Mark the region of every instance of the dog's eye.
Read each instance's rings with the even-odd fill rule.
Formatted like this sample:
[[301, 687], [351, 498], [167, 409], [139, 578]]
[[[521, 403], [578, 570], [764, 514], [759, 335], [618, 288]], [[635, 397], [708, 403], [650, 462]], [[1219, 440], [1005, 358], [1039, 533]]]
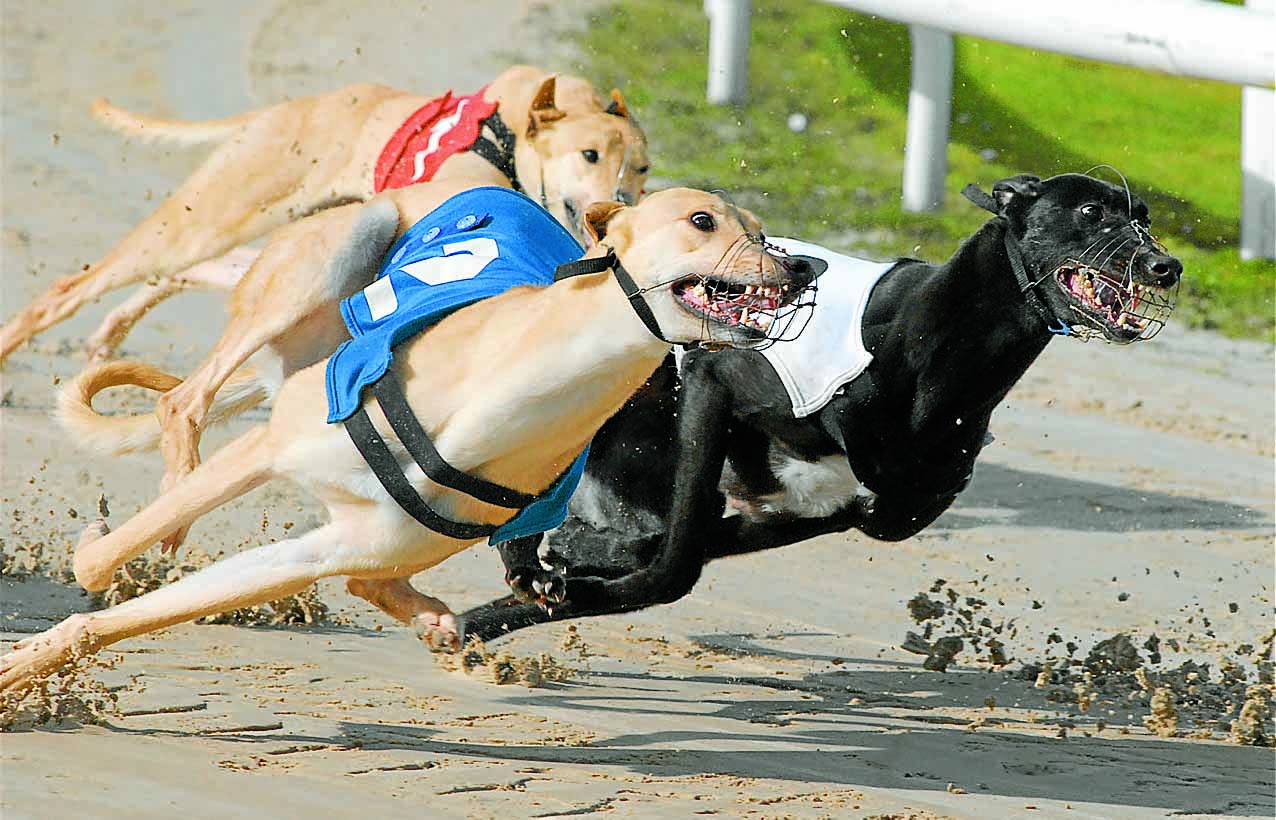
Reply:
[[588, 149], [583, 151], [582, 150], [582, 155], [587, 162], [591, 164], [596, 164], [599, 160], [599, 152], [593, 149]]
[[1088, 219], [1097, 221], [1103, 218], [1104, 212], [1101, 206], [1094, 204], [1085, 204], [1080, 209], [1081, 214]]
[[645, 165], [636, 169], [636, 173], [640, 175], [646, 175], [649, 171], [649, 165]]
[[689, 217], [689, 220], [694, 227], [699, 230], [707, 233], [716, 230], [716, 221], [712, 215], [706, 212], [696, 212]]

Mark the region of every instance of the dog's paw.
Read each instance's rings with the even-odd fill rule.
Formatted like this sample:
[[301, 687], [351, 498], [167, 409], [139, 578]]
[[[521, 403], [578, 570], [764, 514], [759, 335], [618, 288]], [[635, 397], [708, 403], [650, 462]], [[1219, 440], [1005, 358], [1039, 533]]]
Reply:
[[420, 614], [414, 617], [411, 625], [417, 636], [432, 652], [457, 652], [461, 647], [460, 632], [454, 615], [450, 612], [438, 614]]
[[506, 580], [514, 596], [522, 602], [533, 602], [547, 608], [553, 605], [563, 603], [566, 598], [567, 585], [563, 574], [557, 570], [547, 570], [536, 566], [536, 568], [518, 568], [507, 573]]

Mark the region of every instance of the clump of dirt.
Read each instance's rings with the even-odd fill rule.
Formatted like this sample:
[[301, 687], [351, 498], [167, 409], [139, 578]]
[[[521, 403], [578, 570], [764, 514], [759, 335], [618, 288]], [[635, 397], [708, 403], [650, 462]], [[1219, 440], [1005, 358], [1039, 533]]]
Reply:
[[61, 583], [70, 584], [75, 582], [69, 555], [65, 550], [49, 549], [44, 541], [38, 540], [13, 546], [6, 544], [4, 539], [0, 539], [0, 577], [21, 581], [33, 576], [47, 576]]
[[1234, 742], [1242, 745], [1263, 746], [1276, 746], [1276, 738], [1270, 730], [1272, 722], [1272, 693], [1273, 688], [1271, 684], [1260, 684], [1249, 687], [1246, 691], [1246, 699], [1241, 708], [1238, 717], [1231, 725], [1231, 738]]
[[[1073, 705], [1082, 715], [1094, 712], [1145, 711], [1144, 726], [1161, 737], [1229, 738], [1235, 742], [1251, 745], [1276, 745], [1271, 703], [1274, 691], [1273, 666], [1275, 629], [1261, 641], [1240, 644], [1209, 663], [1188, 659], [1174, 666], [1165, 662], [1164, 652], [1181, 652], [1179, 641], [1117, 633], [1094, 644], [1087, 652], [1055, 631], [1046, 636], [1046, 650], [1041, 660], [1021, 663], [1006, 672], [1015, 678], [1032, 682], [1051, 703]], [[925, 656], [924, 669], [944, 672], [970, 646], [969, 662], [996, 670], [1012, 664], [1006, 645], [1017, 636], [1016, 618], [996, 616], [997, 608], [981, 597], [960, 594], [955, 587], [969, 585], [977, 592], [983, 588], [981, 579], [955, 585], [941, 578], [905, 603], [910, 617], [924, 628], [920, 634], [909, 630], [900, 648]], [[1043, 607], [1034, 600], [1033, 611]]]
[[506, 685], [519, 683], [530, 688], [543, 686], [549, 683], [566, 681], [575, 675], [575, 670], [560, 663], [549, 653], [520, 657], [508, 652], [491, 652], [480, 639], [473, 638], [457, 653], [436, 653], [435, 657], [442, 668], [452, 672], [461, 671], [469, 675], [478, 677], [496, 685]]
[[1144, 720], [1144, 725], [1152, 732], [1162, 737], [1172, 737], [1176, 735], [1178, 727], [1179, 717], [1175, 704], [1175, 696], [1172, 688], [1168, 686], [1163, 686], [1156, 689], [1152, 694], [1150, 702], [1150, 713]]
[[[32, 576], [46, 576], [62, 583], [74, 583], [70, 553], [65, 547], [64, 529], [75, 526], [80, 514], [74, 507], [64, 506], [66, 499], [54, 488], [45, 485], [43, 475], [50, 464], [46, 459], [26, 482], [32, 488], [18, 497], [0, 499], [0, 506], [7, 508], [5, 532], [0, 538], [0, 577], [21, 581]], [[81, 470], [80, 479], [86, 484], [89, 480], [88, 473]]]
[[1083, 659], [1076, 657], [1077, 645], [1068, 643], [1068, 657], [1027, 664], [1011, 673], [1016, 678], [1035, 681], [1052, 703], [1075, 703], [1084, 714], [1096, 703], [1146, 708], [1145, 727], [1161, 737], [1190, 736], [1203, 739], [1215, 737], [1216, 731], [1236, 742], [1252, 745], [1271, 745], [1273, 741], [1273, 719], [1269, 702], [1273, 693], [1271, 641], [1255, 654], [1252, 644], [1242, 644], [1229, 656], [1220, 657], [1216, 673], [1209, 664], [1187, 659], [1176, 666], [1162, 665], [1161, 641], [1153, 634], [1141, 644], [1146, 657], [1128, 634], [1119, 633], [1097, 643]]
[[915, 654], [925, 655], [924, 668], [934, 671], [944, 671], [968, 645], [973, 649], [975, 662], [999, 669], [1012, 661], [1006, 654], [1004, 639], [1014, 637], [1017, 632], [1014, 619], [993, 618], [987, 600], [975, 596], [959, 594], [945, 579], [937, 579], [926, 592], [920, 592], [907, 602], [907, 610], [914, 621], [924, 627], [921, 634], [909, 631], [901, 648]]
[[119, 714], [118, 693], [97, 679], [95, 671], [113, 669], [119, 659], [104, 660], [88, 651], [77, 649], [68, 663], [50, 673], [36, 678], [32, 687], [19, 695], [7, 694], [0, 697], [0, 732], [29, 731], [45, 726], [64, 727], [104, 723], [112, 715]]

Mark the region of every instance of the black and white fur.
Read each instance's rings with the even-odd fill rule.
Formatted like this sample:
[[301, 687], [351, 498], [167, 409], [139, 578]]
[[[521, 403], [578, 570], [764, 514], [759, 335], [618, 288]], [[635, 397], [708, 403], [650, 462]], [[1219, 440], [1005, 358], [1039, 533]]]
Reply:
[[[818, 412], [797, 420], [781, 381], [759, 353], [744, 350], [692, 351], [677, 372], [671, 359], [596, 438], [572, 518], [550, 538], [549, 563], [568, 568], [567, 579], [546, 571], [536, 554], [538, 538], [511, 542], [501, 551], [514, 595], [471, 610], [460, 617], [465, 636], [490, 639], [527, 625], [581, 615], [620, 612], [676, 600], [691, 591], [706, 560], [792, 544], [825, 533], [855, 529], [884, 542], [906, 539], [930, 525], [966, 487], [988, 435], [990, 414], [1054, 336], [1042, 316], [1046, 311], [1066, 326], [1086, 317], [1051, 276], [1063, 259], [1082, 257], [1101, 245], [1109, 268], [1119, 268], [1142, 287], [1174, 288], [1183, 265], [1153, 243], [1117, 240], [1127, 231], [1147, 237], [1147, 206], [1123, 188], [1073, 173], [1044, 180], [1023, 175], [998, 182], [992, 190], [998, 217], [987, 222], [941, 266], [904, 258], [875, 285], [864, 317], [863, 339], [874, 361]], [[1017, 238], [1025, 269], [1041, 286], [1025, 294], [1015, 281], [1004, 232]], [[1120, 327], [1104, 331], [1112, 341], [1131, 341]], [[743, 514], [724, 517], [728, 497]], [[1029, 303], [1039, 297], [1047, 311]]]

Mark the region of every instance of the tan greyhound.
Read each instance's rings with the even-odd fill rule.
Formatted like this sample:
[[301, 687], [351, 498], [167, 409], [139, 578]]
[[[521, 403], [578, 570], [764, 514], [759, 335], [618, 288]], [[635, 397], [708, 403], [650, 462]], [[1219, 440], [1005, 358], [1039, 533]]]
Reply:
[[[0, 362], [29, 339], [108, 292], [146, 280], [151, 282], [109, 315], [89, 341], [90, 360], [108, 359], [133, 325], [152, 306], [185, 287], [233, 287], [236, 265], [187, 269], [220, 256], [288, 222], [333, 205], [367, 200], [379, 189], [407, 184], [413, 174], [387, 175], [379, 167], [387, 152], [430, 99], [379, 85], [357, 85], [216, 121], [186, 122], [144, 117], [97, 100], [93, 112], [110, 126], [136, 136], [189, 144], [218, 143], [209, 158], [166, 200], [95, 265], [58, 281], [0, 329]], [[531, 66], [514, 66], [497, 77], [482, 93], [482, 101], [493, 104], [513, 137], [512, 155], [502, 169], [473, 150], [450, 154], [433, 173], [432, 179], [467, 178], [505, 187], [517, 182], [581, 239], [580, 216], [586, 204], [611, 198], [635, 203], [649, 169], [645, 138], [616, 90], [605, 103], [590, 83], [579, 77], [553, 75]], [[461, 113], [435, 124], [443, 141]], [[423, 141], [435, 136], [433, 125], [419, 133]]]
[[[602, 271], [568, 278], [543, 288], [516, 288], [460, 310], [400, 346], [393, 366], [409, 404], [444, 458], [458, 469], [528, 494], [542, 492], [662, 361], [673, 342], [750, 346], [766, 336], [768, 312], [792, 302], [811, 278], [791, 261], [778, 258], [763, 243], [755, 217], [705, 192], [678, 189], [656, 193], [637, 206], [597, 202], [585, 212], [585, 227], [594, 244], [585, 256], [605, 259]], [[477, 542], [446, 537], [422, 526], [388, 495], [341, 426], [324, 423], [325, 363], [317, 363], [290, 376], [279, 390], [270, 420], [239, 437], [112, 533], [102, 524], [86, 533], [75, 554], [75, 576], [87, 590], [104, 589], [119, 566], [148, 548], [156, 539], [273, 478], [289, 478], [316, 496], [328, 510], [328, 522], [303, 535], [238, 553], [151, 593], [100, 612], [72, 615], [57, 626], [17, 643], [0, 661], [0, 693], [17, 694], [79, 654], [93, 652], [121, 640], [203, 616], [293, 595], [323, 576], [348, 575], [348, 590], [424, 633], [432, 644], [454, 645], [455, 621], [446, 605], [413, 589], [409, 578]], [[454, 521], [494, 524], [508, 520], [512, 513], [429, 481], [396, 443], [395, 457], [412, 487], [433, 509]], [[374, 204], [393, 203], [403, 226], [435, 207], [442, 193], [433, 185], [400, 190]], [[378, 433], [395, 441], [375, 401], [364, 405]], [[331, 266], [329, 276], [355, 272]]]

